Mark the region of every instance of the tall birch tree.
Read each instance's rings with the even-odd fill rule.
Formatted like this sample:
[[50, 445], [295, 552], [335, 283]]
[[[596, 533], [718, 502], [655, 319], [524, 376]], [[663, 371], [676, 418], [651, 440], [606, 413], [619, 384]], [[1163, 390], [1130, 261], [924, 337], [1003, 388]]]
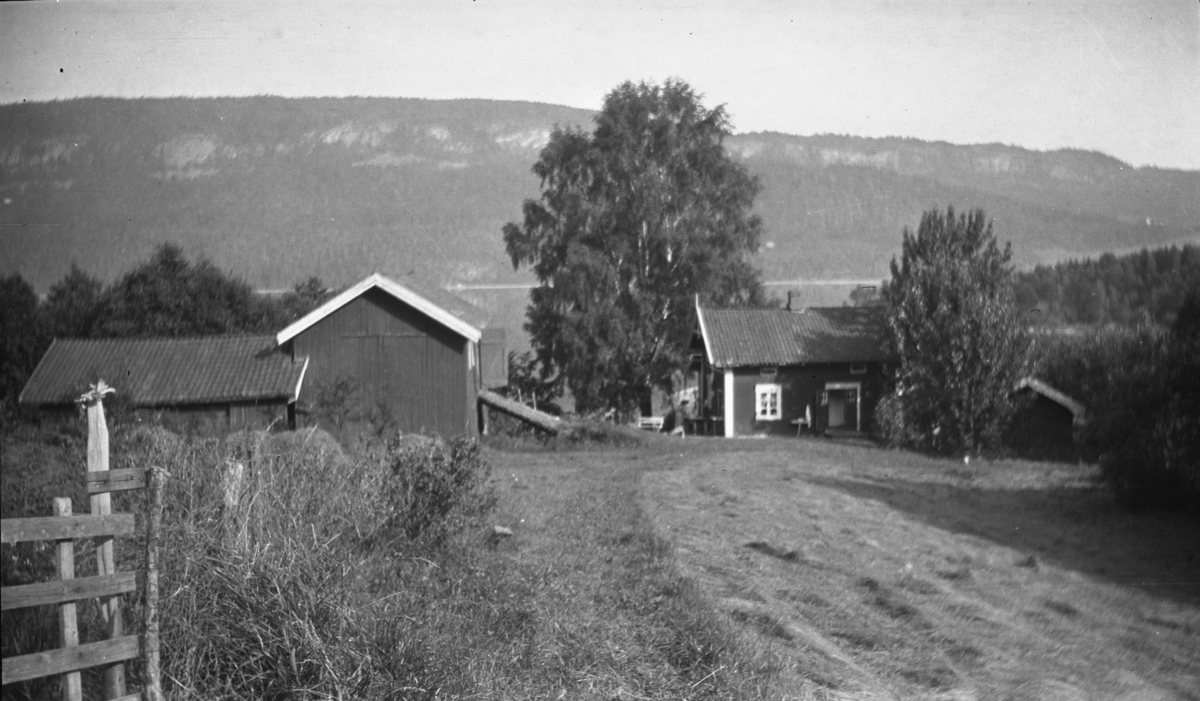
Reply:
[[579, 410], [632, 410], [655, 387], [671, 390], [673, 375], [686, 364], [695, 298], [712, 305], [756, 304], [765, 299], [759, 273], [749, 259], [758, 249], [762, 224], [750, 211], [761, 186], [722, 146], [732, 129], [724, 107], [705, 108], [699, 95], [682, 80], [668, 80], [662, 85], [625, 82], [608, 94], [591, 134], [577, 127], [555, 128], [532, 171], [541, 179], [541, 197], [524, 203], [522, 224], [508, 223], [502, 233], [514, 268], [530, 267], [540, 283], [532, 292], [525, 326], [545, 378], [553, 378], [572, 392]]

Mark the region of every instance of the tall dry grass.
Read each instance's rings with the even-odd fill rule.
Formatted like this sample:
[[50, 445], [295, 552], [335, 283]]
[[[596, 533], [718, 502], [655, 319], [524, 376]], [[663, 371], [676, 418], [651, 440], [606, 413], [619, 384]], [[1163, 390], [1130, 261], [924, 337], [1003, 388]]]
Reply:
[[[241, 433], [226, 438], [181, 440], [163, 431], [147, 431], [127, 446], [141, 462], [165, 465], [170, 472], [165, 504], [161, 565], [163, 678], [171, 698], [251, 698], [274, 699], [335, 698], [425, 698], [445, 683], [422, 632], [405, 627], [403, 618], [379, 615], [377, 599], [402, 587], [415, 570], [404, 563], [416, 560], [432, 561], [452, 551], [454, 537], [477, 524], [487, 505], [486, 465], [478, 459], [478, 447], [467, 441], [395, 442], [349, 457], [329, 435], [315, 430], [287, 434]], [[431, 479], [433, 474], [457, 477], [449, 484]], [[414, 526], [414, 513], [426, 515]]]

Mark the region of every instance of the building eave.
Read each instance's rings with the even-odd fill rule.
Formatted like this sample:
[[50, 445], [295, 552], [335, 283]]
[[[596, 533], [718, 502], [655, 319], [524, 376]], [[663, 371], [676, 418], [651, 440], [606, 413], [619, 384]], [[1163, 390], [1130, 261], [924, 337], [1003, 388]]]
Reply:
[[282, 345], [316, 324], [369, 290], [377, 288], [428, 316], [454, 332], [473, 342], [478, 342], [482, 335], [482, 330], [464, 321], [446, 310], [406, 287], [378, 273], [374, 273], [279, 332], [276, 336], [277, 345]]

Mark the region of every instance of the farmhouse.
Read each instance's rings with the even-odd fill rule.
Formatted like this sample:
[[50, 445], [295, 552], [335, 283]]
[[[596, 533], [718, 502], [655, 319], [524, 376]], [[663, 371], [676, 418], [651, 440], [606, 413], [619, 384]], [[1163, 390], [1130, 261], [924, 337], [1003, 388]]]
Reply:
[[698, 430], [728, 437], [765, 434], [795, 434], [801, 431], [865, 433], [871, 425], [874, 407], [882, 391], [883, 344], [885, 327], [884, 312], [879, 308], [837, 308], [705, 309], [697, 305], [697, 332], [693, 342], [693, 368], [698, 377], [698, 418], [693, 420]]
[[1084, 405], [1038, 379], [1030, 377], [1021, 380], [1015, 390], [1022, 401], [1012, 423], [1006, 442], [1026, 458], [1068, 460], [1077, 457], [1075, 437], [1086, 424], [1086, 409]]
[[476, 401], [480, 389], [508, 383], [503, 331], [486, 329], [487, 313], [452, 294], [405, 275], [396, 280], [376, 273], [357, 283], [277, 334], [275, 340], [282, 354], [293, 361], [309, 360], [309, 370], [298, 400], [302, 423], [312, 419], [312, 411], [317, 402], [340, 386], [354, 386], [366, 408], [383, 414], [400, 431], [446, 435], [478, 434], [479, 422]]
[[212, 419], [228, 429], [261, 428], [272, 424], [294, 428], [315, 423], [322, 402], [344, 402], [346, 409], [364, 410], [393, 429], [408, 433], [477, 434], [479, 430], [477, 399], [480, 389], [507, 384], [504, 329], [488, 329], [486, 312], [442, 290], [405, 275], [398, 280], [374, 273], [273, 336], [124, 339], [56, 339], [37, 367], [19, 399], [22, 405], [51, 410], [68, 410], [90, 383], [103, 379], [139, 410], [168, 410]]
[[294, 425], [296, 401], [306, 374], [307, 358], [293, 359], [275, 352], [275, 337], [258, 335], [179, 338], [109, 339], [55, 339], [37, 366], [19, 397], [20, 404], [53, 413], [74, 412], [74, 401], [93, 383], [101, 378], [116, 390], [118, 401], [128, 402], [138, 413], [172, 411], [232, 429], [263, 428], [272, 424]]

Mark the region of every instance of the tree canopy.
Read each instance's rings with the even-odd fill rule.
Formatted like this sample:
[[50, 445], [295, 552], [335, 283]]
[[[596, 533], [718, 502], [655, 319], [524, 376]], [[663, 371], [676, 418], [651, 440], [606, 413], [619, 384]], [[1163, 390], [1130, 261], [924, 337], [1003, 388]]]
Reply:
[[36, 365], [47, 343], [44, 332], [44, 326], [38, 314], [38, 299], [32, 287], [19, 274], [0, 278], [0, 408], [5, 410], [14, 405], [26, 380]]
[[1200, 246], [1186, 244], [1141, 251], [1124, 255], [1104, 254], [1097, 258], [1065, 261], [1051, 266], [1041, 266], [1016, 274], [1016, 295], [1019, 306], [1025, 311], [1038, 310], [1030, 320], [1044, 325], [1065, 324], [1114, 324], [1133, 325], [1147, 319], [1164, 326], [1171, 325], [1190, 288], [1200, 285]]
[[722, 141], [732, 132], [724, 107], [706, 108], [691, 87], [677, 79], [661, 85], [625, 82], [608, 94], [591, 135], [578, 128], [555, 129], [532, 171], [541, 179], [542, 197], [524, 202], [524, 222], [506, 224], [502, 234], [514, 268], [531, 267], [541, 284], [532, 291], [526, 326], [543, 374], [570, 389], [580, 410], [632, 409], [656, 386], [670, 389], [673, 374], [685, 364], [694, 300], [717, 305], [760, 303], [765, 298], [758, 270], [748, 261], [759, 245], [761, 221], [749, 213], [760, 184], [726, 153]]
[[951, 206], [944, 213], [935, 209], [925, 212], [915, 236], [906, 228], [903, 233], [901, 259], [891, 261], [891, 279], [887, 287], [889, 339], [895, 365], [893, 403], [895, 422], [893, 438], [902, 443], [943, 452], [974, 452], [997, 445], [1015, 410], [1014, 388], [1026, 370], [1028, 340], [1014, 301], [1010, 246], [1001, 249], [982, 210], [957, 215]]

